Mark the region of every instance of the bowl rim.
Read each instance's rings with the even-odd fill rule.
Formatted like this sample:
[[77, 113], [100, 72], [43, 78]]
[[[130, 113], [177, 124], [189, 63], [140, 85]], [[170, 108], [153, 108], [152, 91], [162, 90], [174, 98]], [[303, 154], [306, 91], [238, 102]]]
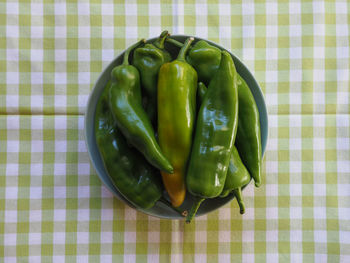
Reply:
[[[94, 112], [96, 105], [92, 105], [93, 96], [96, 88], [103, 77], [107, 69], [113, 65], [116, 61], [122, 57], [127, 47], [123, 51], [113, 58], [109, 64], [105, 66], [103, 70], [100, 73], [93, 86], [90, 92], [85, 111], [84, 118], [84, 139], [86, 147], [88, 152], [90, 163], [92, 163], [94, 169], [98, 177], [105, 187], [106, 186], [113, 195], [126, 204], [130, 207], [133, 208], [150, 216], [153, 216], [159, 218], [176, 220], [184, 218], [179, 215], [177, 216], [157, 214], [147, 210], [137, 207], [124, 197], [113, 184], [111, 185], [105, 181], [100, 174], [98, 165], [95, 158], [93, 158], [92, 150], [88, 141], [88, 117], [89, 107], [94, 106]], [[170, 37], [175, 39], [182, 38], [187, 38], [192, 37], [195, 39], [193, 43], [203, 40], [216, 47], [220, 49], [228, 52], [234, 60], [238, 61], [240, 65], [249, 77], [249, 81], [255, 86], [257, 87], [255, 97], [250, 85], [248, 85], [252, 92], [256, 102], [257, 97], [262, 97], [262, 113], [259, 107], [259, 114], [267, 117], [264, 121], [266, 128], [266, 134], [264, 137], [264, 141], [261, 137], [262, 147], [262, 159], [266, 151], [266, 147], [268, 139], [268, 114], [264, 95], [262, 91], [260, 86], [256, 80], [254, 76], [243, 62], [235, 55], [229, 50], [221, 46], [216, 43], [204, 38], [189, 35], [179, 34], [175, 34]], [[209, 211], [197, 215], [195, 217], [205, 215], [222, 207], [234, 199], [234, 195], [230, 194], [220, 205]], [[146, 40], [146, 42], [152, 43], [159, 37], [154, 37]], [[102, 169], [105, 169], [104, 164]], [[244, 189], [248, 184], [242, 188]], [[246, 78], [243, 79], [247, 82]], [[262, 131], [261, 134], [262, 137]]]

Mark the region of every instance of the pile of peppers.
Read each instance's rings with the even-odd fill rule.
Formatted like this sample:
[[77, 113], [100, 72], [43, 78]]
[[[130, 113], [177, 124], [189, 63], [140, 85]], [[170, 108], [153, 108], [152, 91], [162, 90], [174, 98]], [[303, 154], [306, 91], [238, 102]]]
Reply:
[[[232, 58], [230, 54], [202, 40], [195, 42], [193, 38], [188, 38], [183, 44], [171, 38], [167, 31], [163, 31], [157, 40], [149, 44], [143, 39], [128, 48], [123, 55], [123, 62], [112, 70], [110, 79], [98, 101], [95, 113], [95, 131], [96, 141], [104, 166], [114, 185], [125, 198], [135, 206], [144, 209], [151, 209], [157, 202], [161, 202], [187, 218], [187, 222], [191, 221], [203, 201], [207, 199], [225, 197], [231, 194], [235, 196], [242, 215], [245, 210], [241, 189], [253, 179], [257, 188], [261, 183], [261, 146], [259, 112], [253, 96], [246, 82], [237, 72]], [[188, 194], [192, 196], [193, 204], [189, 212], [180, 208]], [[179, 51], [174, 59], [165, 47], [173, 44]]]

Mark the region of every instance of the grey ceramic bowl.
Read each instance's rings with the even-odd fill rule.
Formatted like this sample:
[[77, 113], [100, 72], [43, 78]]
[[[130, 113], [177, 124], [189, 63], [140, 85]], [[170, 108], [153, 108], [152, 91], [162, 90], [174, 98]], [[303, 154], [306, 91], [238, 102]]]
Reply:
[[[85, 118], [85, 139], [90, 159], [100, 179], [114, 195], [125, 203], [134, 208], [147, 214], [161, 218], [176, 219], [184, 218], [159, 201], [152, 209], [146, 210], [133, 206], [116, 188], [111, 181], [105, 169], [96, 144], [94, 130], [94, 117], [96, 105], [99, 97], [110, 78], [111, 70], [122, 62], [123, 53], [118, 56], [103, 70], [95, 84], [89, 98]], [[268, 134], [268, 119], [266, 107], [262, 92], [257, 82], [253, 76], [243, 63], [234, 55], [230, 52], [235, 64], [237, 71], [247, 83], [249, 85], [258, 107], [260, 116], [261, 135], [262, 145], [262, 155], [265, 152]], [[232, 194], [224, 198], [209, 199], [204, 201], [198, 211], [196, 216], [200, 216], [206, 214], [219, 208], [232, 200], [234, 197]], [[193, 202], [193, 198], [188, 192], [186, 198], [181, 208], [189, 210]], [[173, 58], [175, 58], [179, 49], [170, 44], [166, 43], [166, 47], [169, 51]], [[172, 35], [171, 37], [179, 41], [183, 42], [190, 36], [182, 35]], [[209, 43], [223, 50], [226, 50], [224, 48], [210, 41], [206, 40]], [[203, 39], [195, 37], [194, 43]], [[151, 42], [156, 40], [156, 38], [148, 39], [147, 42]]]

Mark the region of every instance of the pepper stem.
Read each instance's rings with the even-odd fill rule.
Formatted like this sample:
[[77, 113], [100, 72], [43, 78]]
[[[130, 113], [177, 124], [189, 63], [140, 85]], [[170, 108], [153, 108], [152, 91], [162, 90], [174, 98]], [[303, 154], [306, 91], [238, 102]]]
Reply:
[[245, 212], [245, 207], [242, 196], [241, 187], [238, 188], [233, 190], [233, 192], [237, 200], [238, 204], [240, 208], [240, 214], [244, 214]]
[[173, 207], [171, 203], [166, 199], [163, 197], [162, 196], [159, 200], [159, 201], [179, 214], [184, 217], [188, 215], [188, 214], [187, 210], [182, 210], [176, 207]]
[[190, 223], [193, 218], [197, 212], [197, 211], [199, 208], [201, 204], [205, 199], [204, 198], [200, 198], [196, 197], [194, 202], [193, 206], [192, 206], [190, 211], [186, 218], [186, 223]]
[[185, 61], [185, 57], [188, 50], [191, 44], [194, 40], [194, 39], [195, 38], [191, 37], [187, 39], [186, 40], [183, 46], [179, 52], [177, 59], [177, 60], [184, 61]]
[[160, 49], [164, 49], [164, 43], [166, 39], [169, 35], [168, 31], [166, 30], [162, 32], [157, 40], [153, 43], [156, 47]]
[[166, 38], [166, 42], [170, 43], [179, 48], [182, 48], [184, 44], [174, 39], [170, 38]]
[[140, 40], [131, 46], [125, 51], [123, 59], [123, 65], [129, 65], [129, 55], [132, 50], [136, 48], [140, 45], [146, 42], [145, 39], [142, 39]]

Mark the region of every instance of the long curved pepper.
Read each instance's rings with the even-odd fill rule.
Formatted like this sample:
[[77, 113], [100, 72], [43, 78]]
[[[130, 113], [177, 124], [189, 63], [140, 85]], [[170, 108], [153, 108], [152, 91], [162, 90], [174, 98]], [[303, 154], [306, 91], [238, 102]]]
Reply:
[[109, 91], [109, 105], [115, 119], [118, 127], [130, 144], [131, 144], [142, 153], [145, 158], [155, 167], [170, 174], [173, 173], [173, 167], [162, 152], [156, 140], [153, 128], [149, 118], [142, 106], [140, 79], [138, 70], [133, 66], [129, 64], [129, 55], [131, 51], [145, 42], [143, 39], [138, 42], [127, 49], [124, 55], [123, 64], [116, 67], [112, 70], [111, 76], [112, 82]]
[[186, 183], [188, 191], [197, 198], [187, 217], [187, 222], [191, 221], [202, 201], [207, 198], [213, 198], [219, 196], [223, 189], [225, 181], [236, 134], [238, 121], [238, 102], [237, 79], [237, 74], [234, 63], [230, 54], [226, 51], [222, 51], [222, 56], [219, 68], [214, 77], [210, 82], [208, 89], [200, 108], [196, 124], [196, 130], [186, 177]]

